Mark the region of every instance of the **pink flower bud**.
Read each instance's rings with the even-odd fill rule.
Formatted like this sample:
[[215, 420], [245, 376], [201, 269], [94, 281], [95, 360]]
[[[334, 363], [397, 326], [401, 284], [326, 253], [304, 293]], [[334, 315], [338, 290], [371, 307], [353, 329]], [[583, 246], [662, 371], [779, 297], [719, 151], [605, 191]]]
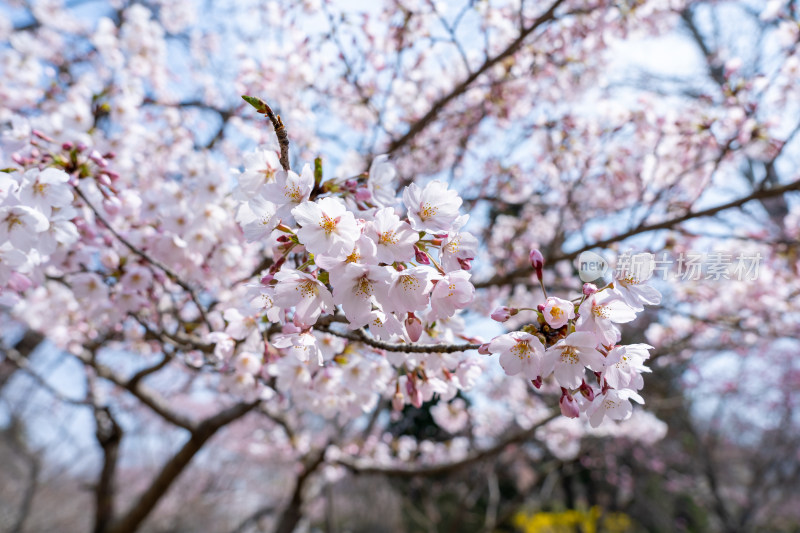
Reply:
[[367, 188], [361, 187], [356, 189], [355, 196], [357, 201], [365, 202], [370, 200], [372, 196], [370, 192]]
[[595, 394], [593, 389], [583, 380], [579, 390], [584, 397], [590, 402], [594, 400]]
[[79, 142], [76, 146], [76, 148], [78, 152], [82, 152], [89, 148], [88, 147], [85, 143]]
[[418, 318], [412, 313], [410, 313], [405, 321], [405, 328], [411, 342], [417, 342], [420, 338], [422, 334], [423, 330], [423, 326], [419, 318]]
[[578, 418], [580, 414], [579, 408], [577, 403], [571, 394], [566, 389], [562, 387], [562, 395], [559, 401], [559, 404], [562, 415], [569, 418]]
[[498, 322], [505, 322], [510, 319], [511, 316], [518, 314], [519, 310], [515, 308], [511, 308], [504, 306], [502, 306], [497, 308], [492, 312], [491, 317], [494, 320]]
[[415, 253], [415, 257], [416, 261], [420, 264], [429, 265], [430, 261], [427, 255], [423, 252], [415, 245], [414, 247]]
[[416, 386], [415, 380], [412, 375], [409, 375], [406, 384], [406, 390], [409, 396], [409, 400], [414, 407], [420, 408], [423, 402], [423, 398], [422, 393]]
[[92, 150], [88, 158], [102, 168], [107, 167], [107, 162], [97, 150]]
[[489, 343], [483, 343], [477, 350], [479, 354], [486, 355], [490, 355], [491, 353], [489, 350]]
[[54, 140], [45, 134], [40, 131], [34, 128], [31, 132], [33, 135], [48, 142], [54, 142]]
[[101, 172], [106, 175], [107, 175], [112, 182], [116, 181], [119, 179], [119, 175], [117, 172], [106, 169], [105, 169]]
[[598, 292], [598, 290], [597, 286], [591, 283], [585, 283], [582, 290], [583, 294], [588, 297], [589, 296], [597, 292]]
[[544, 258], [541, 252], [537, 249], [532, 249], [529, 256], [530, 262], [536, 273], [537, 277], [541, 282], [542, 279], [542, 271], [544, 264]]
[[63, 150], [68, 151], [72, 149], [73, 148], [73, 144], [70, 142], [63, 142], [61, 146]]

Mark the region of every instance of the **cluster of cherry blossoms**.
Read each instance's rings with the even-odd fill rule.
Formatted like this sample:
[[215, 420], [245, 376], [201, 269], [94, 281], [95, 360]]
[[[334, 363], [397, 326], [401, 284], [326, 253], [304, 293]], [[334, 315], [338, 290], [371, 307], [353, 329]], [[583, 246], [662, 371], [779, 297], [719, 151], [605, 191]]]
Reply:
[[78, 229], [72, 221], [78, 214], [72, 205], [73, 197], [69, 175], [62, 170], [50, 167], [42, 169], [32, 168], [24, 172], [0, 172], [0, 304], [9, 305], [15, 302], [19, 293], [31, 287], [30, 275], [36, 267], [59, 250], [65, 250], [79, 239]]
[[[538, 389], [552, 376], [554, 386], [561, 389], [560, 408], [563, 416], [576, 419], [585, 411], [593, 428], [599, 426], [606, 416], [614, 420], [627, 420], [633, 412], [630, 400], [645, 403], [638, 393], [644, 386], [642, 373], [651, 371], [643, 364], [649, 357], [652, 346], [645, 344], [618, 345], [622, 334], [616, 325], [633, 321], [646, 305], [655, 305], [661, 302], [661, 295], [657, 289], [644, 283], [648, 276], [646, 263], [626, 270], [612, 283], [601, 289], [590, 283], [584, 284], [581, 297], [571, 301], [547, 295], [542, 280], [543, 255], [534, 248], [529, 257], [547, 299], [536, 309], [499, 307], [492, 314], [493, 319], [502, 322], [523, 311], [536, 312], [536, 322], [525, 326], [520, 330], [498, 336], [479, 350], [484, 353], [499, 354], [500, 364], [508, 375], [522, 375]], [[587, 369], [592, 377], [587, 381]]]
[[[369, 172], [349, 179], [323, 181], [320, 161], [297, 172], [283, 168], [275, 150], [260, 148], [244, 157], [244, 170], [238, 174], [233, 196], [239, 202], [235, 218], [248, 242], [261, 244], [269, 261], [258, 282], [247, 286], [249, 307], [230, 307], [224, 312], [225, 328], [208, 334], [217, 356], [233, 369], [238, 386], [257, 386], [258, 376], [275, 379], [276, 390], [291, 393], [295, 401], [309, 400], [320, 412], [360, 412], [373, 406], [378, 393], [385, 392], [398, 410], [407, 402], [419, 406], [436, 393], [447, 400], [473, 385], [481, 369], [474, 356], [464, 352], [479, 345], [461, 333], [463, 325], [457, 314], [474, 300], [475, 289], [470, 280], [470, 262], [477, 253], [478, 240], [463, 229], [469, 216], [458, 214], [462, 201], [457, 192], [438, 180], [421, 187], [414, 183], [404, 188], [401, 201], [396, 194], [396, 170], [385, 155], [373, 159]], [[451, 345], [447, 353], [440, 349], [420, 350], [421, 345]], [[355, 346], [365, 346], [370, 354], [358, 353]]]

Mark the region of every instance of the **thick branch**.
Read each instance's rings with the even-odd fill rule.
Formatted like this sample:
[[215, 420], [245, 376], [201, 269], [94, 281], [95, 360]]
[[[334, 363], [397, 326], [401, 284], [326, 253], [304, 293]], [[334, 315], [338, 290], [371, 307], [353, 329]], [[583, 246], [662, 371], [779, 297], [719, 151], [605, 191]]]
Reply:
[[534, 435], [535, 431], [557, 417], [559, 414], [552, 414], [528, 429], [515, 434], [487, 449], [474, 453], [462, 460], [433, 466], [413, 469], [406, 468], [362, 467], [348, 461], [340, 460], [339, 463], [357, 474], [372, 474], [404, 478], [438, 476], [451, 473], [499, 454], [505, 450], [510, 445], [524, 442]]
[[[602, 248], [614, 243], [622, 241], [630, 237], [644, 233], [672, 228], [677, 225], [689, 220], [713, 216], [723, 211], [740, 207], [751, 201], [781, 196], [789, 192], [800, 191], [800, 180], [782, 186], [766, 189], [759, 189], [746, 196], [718, 206], [698, 211], [690, 211], [680, 216], [659, 223], [648, 225], [642, 225], [623, 233], [584, 246], [571, 252], [562, 253], [546, 259], [552, 263], [563, 260], [571, 260], [577, 257], [582, 253], [597, 248]], [[533, 270], [527, 265], [504, 274], [495, 276], [485, 281], [476, 283], [475, 287], [480, 288], [511, 283], [516, 279], [531, 275]]]
[[309, 476], [323, 463], [325, 452], [325, 446], [316, 455], [312, 455], [305, 463], [302, 472], [298, 477], [289, 503], [282, 513], [274, 533], [292, 533], [302, 516], [301, 509], [303, 501], [302, 498], [302, 492]]
[[190, 431], [195, 431], [195, 423], [187, 417], [172, 410], [166, 400], [156, 392], [143, 385], [138, 381], [133, 383], [107, 366], [92, 360], [89, 354], [85, 353], [78, 356], [81, 361], [90, 366], [97, 372], [97, 375], [110, 381], [129, 392], [165, 420], [174, 425]]
[[136, 531], [196, 454], [211, 437], [221, 428], [243, 416], [258, 405], [258, 401], [235, 405], [207, 419], [198, 425], [189, 439], [174, 456], [169, 459], [156, 477], [128, 512], [108, 528], [108, 533], [130, 533]]
[[446, 105], [459, 96], [466, 92], [477, 79], [492, 68], [517, 52], [522, 46], [527, 38], [537, 29], [547, 22], [555, 19], [555, 11], [565, 0], [556, 0], [545, 13], [540, 16], [529, 26], [521, 31], [518, 37], [513, 41], [501, 52], [493, 57], [489, 58], [478, 68], [457, 85], [446, 95], [435, 101], [426, 114], [411, 125], [406, 133], [399, 138], [392, 141], [387, 149], [387, 153], [392, 153], [405, 146], [418, 134], [437, 118]]
[[94, 533], [103, 533], [113, 518], [114, 504], [116, 468], [123, 431], [107, 408], [95, 408], [96, 432], [96, 438], [103, 451], [104, 462], [98, 482], [95, 488], [96, 502], [95, 522]]

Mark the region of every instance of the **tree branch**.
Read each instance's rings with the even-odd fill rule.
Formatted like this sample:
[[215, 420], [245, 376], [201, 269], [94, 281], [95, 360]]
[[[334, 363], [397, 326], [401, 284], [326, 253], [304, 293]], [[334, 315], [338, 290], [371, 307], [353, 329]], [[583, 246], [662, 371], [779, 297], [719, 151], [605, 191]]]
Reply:
[[273, 125], [280, 147], [280, 162], [283, 169], [288, 172], [290, 170], [289, 159], [289, 143], [288, 134], [282, 121], [279, 115], [275, 114], [268, 104], [259, 98], [250, 96], [243, 95], [242, 98], [256, 109], [257, 113], [265, 114]]
[[[547, 259], [552, 263], [564, 260], [571, 260], [577, 257], [582, 253], [597, 248], [602, 248], [621, 241], [633, 236], [648, 232], [669, 229], [677, 225], [692, 219], [709, 217], [729, 209], [740, 207], [753, 200], [760, 200], [780, 196], [790, 192], [800, 191], [800, 180], [782, 186], [766, 189], [759, 189], [746, 196], [718, 206], [694, 212], [690, 211], [680, 216], [659, 223], [648, 225], [642, 225], [623, 233], [584, 246], [571, 252], [558, 254]], [[511, 283], [516, 279], [532, 274], [531, 267], [527, 265], [501, 275], [497, 275], [485, 281], [476, 283], [475, 288], [483, 288]]]
[[151, 264], [164, 272], [168, 278], [188, 292], [192, 301], [194, 302], [203, 320], [210, 332], [214, 330], [210, 323], [206, 314], [204, 306], [200, 302], [198, 297], [194, 290], [188, 283], [184, 281], [171, 269], [142, 250], [138, 248], [116, 231], [112, 226], [100, 213], [92, 204], [80, 189], [79, 187], [74, 187], [75, 192], [79, 195], [94, 214], [97, 219], [105, 225], [112, 234], [116, 238], [132, 252]]
[[390, 477], [397, 477], [406, 478], [438, 476], [448, 474], [487, 459], [504, 451], [510, 445], [524, 442], [534, 435], [535, 431], [557, 417], [559, 413], [553, 413], [526, 430], [515, 434], [487, 449], [474, 453], [462, 460], [438, 465], [413, 469], [406, 468], [362, 467], [352, 462], [340, 459], [337, 463], [358, 474], [384, 475]]
[[434, 121], [447, 104], [468, 90], [473, 83], [482, 75], [488, 71], [495, 65], [500, 63], [515, 53], [521, 48], [528, 36], [545, 23], [555, 19], [555, 11], [565, 0], [556, 0], [547, 11], [540, 16], [529, 26], [521, 31], [518, 37], [513, 41], [501, 52], [495, 56], [486, 60], [477, 70], [471, 72], [462, 82], [457, 85], [446, 95], [434, 102], [426, 114], [411, 125], [406, 133], [399, 138], [392, 141], [387, 149], [387, 153], [392, 153], [405, 146], [418, 134]]
[[331, 334], [356, 342], [360, 342], [376, 348], [388, 351], [411, 353], [452, 353], [478, 349], [482, 344], [470, 343], [460, 345], [450, 344], [417, 344], [391, 343], [372, 338], [362, 329], [352, 332], [341, 332], [326, 327], [319, 328]]
[[258, 401], [237, 404], [203, 421], [193, 430], [190, 439], [166, 463], [150, 485], [126, 514], [115, 522], [107, 529], [107, 533], [131, 533], [136, 531], [196, 454], [203, 446], [218, 430], [248, 413], [258, 405]]
[[281, 514], [275, 533], [292, 533], [302, 516], [301, 512], [302, 502], [302, 492], [309, 476], [324, 462], [325, 450], [327, 446], [324, 446], [317, 454], [310, 455], [304, 463], [303, 469], [297, 479], [290, 502]]
[[143, 385], [138, 381], [132, 383], [127, 379], [110, 368], [96, 361], [87, 353], [76, 355], [83, 363], [93, 368], [99, 376], [110, 381], [129, 392], [166, 421], [174, 425], [192, 432], [196, 430], [196, 423], [187, 417], [172, 410], [166, 400], [156, 392]]
[[103, 451], [103, 466], [95, 490], [96, 507], [94, 533], [103, 533], [113, 518], [114, 508], [116, 468], [123, 432], [107, 407], [97, 407], [94, 412], [96, 424], [96, 438]]

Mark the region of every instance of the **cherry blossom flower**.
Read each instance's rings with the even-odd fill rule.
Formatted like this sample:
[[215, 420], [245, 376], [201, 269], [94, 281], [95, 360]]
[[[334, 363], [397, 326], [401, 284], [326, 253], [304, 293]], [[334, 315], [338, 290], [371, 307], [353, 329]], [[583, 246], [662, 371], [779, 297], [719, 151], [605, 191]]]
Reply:
[[447, 272], [461, 269], [468, 270], [470, 267], [470, 262], [476, 257], [478, 249], [478, 239], [470, 233], [466, 232], [455, 232], [450, 234], [444, 240], [441, 245], [440, 262], [443, 269]]
[[630, 400], [633, 400], [640, 404], [644, 404], [644, 400], [640, 395], [633, 391], [628, 389], [607, 389], [606, 393], [596, 399], [589, 407], [587, 411], [590, 423], [592, 427], [598, 427], [606, 416], [613, 420], [625, 420], [631, 416], [633, 410]]
[[334, 306], [333, 299], [325, 285], [311, 275], [291, 269], [283, 269], [275, 274], [275, 279], [277, 283], [275, 287], [275, 303], [282, 308], [295, 307], [295, 321], [307, 326], [313, 325], [322, 312], [327, 312], [332, 310]]
[[377, 253], [377, 261], [389, 264], [396, 262], [410, 261], [415, 257], [414, 245], [419, 239], [417, 232], [413, 231], [407, 223], [401, 221], [392, 208], [382, 208], [375, 213], [374, 220], [367, 223], [365, 229], [365, 234], [375, 242]]
[[636, 319], [636, 311], [612, 292], [606, 290], [595, 293], [586, 298], [579, 308], [579, 317], [576, 323], [576, 330], [593, 332], [603, 345], [610, 346], [614, 345], [620, 337], [620, 333], [613, 323], [626, 323]]
[[297, 222], [302, 226], [297, 232], [299, 238], [309, 251], [314, 254], [321, 254], [338, 258], [343, 258], [352, 252], [354, 245], [360, 234], [360, 230], [352, 213], [348, 211], [344, 203], [336, 198], [326, 197], [312, 203], [307, 202], [294, 208], [292, 212]]
[[575, 305], [571, 302], [555, 297], [548, 297], [545, 301], [543, 313], [544, 318], [548, 325], [555, 329], [559, 329], [565, 325], [571, 320], [575, 318]]
[[273, 203], [278, 207], [276, 215], [279, 217], [285, 218], [291, 211], [294, 207], [298, 206], [308, 200], [310, 194], [314, 184], [314, 176], [310, 165], [306, 164], [303, 168], [300, 175], [292, 171], [287, 171], [281, 170], [277, 172], [275, 180], [265, 185], [262, 190], [262, 195]]
[[545, 351], [544, 346], [539, 338], [528, 333], [517, 331], [495, 337], [490, 343], [488, 348], [491, 353], [500, 355], [500, 363], [507, 375], [512, 376], [521, 373], [528, 379], [532, 380], [542, 375], [542, 361]]
[[437, 425], [450, 433], [455, 434], [461, 431], [466, 425], [469, 419], [469, 415], [466, 408], [466, 402], [461, 398], [456, 398], [448, 402], [440, 401], [430, 409], [433, 418]]
[[640, 373], [652, 371], [643, 364], [650, 357], [649, 350], [654, 348], [646, 344], [633, 344], [635, 345], [617, 346], [609, 352], [604, 361], [604, 367], [601, 377], [612, 387], [616, 389], [628, 388], [639, 390], [643, 388], [644, 381]]
[[12, 273], [24, 271], [29, 259], [26, 255], [20, 251], [11, 247], [8, 243], [0, 245], [0, 288], [9, 281]]
[[621, 299], [636, 311], [642, 311], [645, 305], [658, 305], [661, 301], [661, 293], [655, 288], [644, 283], [651, 277], [654, 265], [653, 254], [638, 254], [631, 257], [631, 266], [614, 280], [613, 292], [618, 295]]
[[457, 192], [449, 189], [445, 183], [436, 180], [427, 184], [425, 189], [420, 189], [416, 184], [412, 183], [404, 190], [403, 201], [408, 211], [408, 215], [412, 226], [414, 230], [436, 233], [448, 232], [458, 217], [458, 210], [461, 205], [462, 201]]
[[436, 319], [448, 318], [453, 316], [457, 310], [465, 307], [474, 300], [475, 289], [469, 280], [471, 275], [465, 271], [461, 270], [448, 273], [436, 282], [431, 294], [431, 307], [432, 311], [431, 318]]
[[24, 253], [32, 248], [37, 241], [37, 235], [49, 229], [49, 221], [41, 212], [28, 206], [18, 205], [0, 207], [0, 242], [9, 241], [15, 247]]
[[349, 328], [354, 329], [364, 326], [373, 319], [372, 312], [373, 305], [387, 301], [389, 274], [384, 267], [365, 265], [351, 263], [346, 265], [340, 276], [333, 283], [333, 292], [335, 301], [340, 304], [350, 324]]
[[355, 263], [373, 265], [377, 265], [377, 251], [376, 246], [372, 239], [362, 234], [358, 239], [350, 254], [342, 258], [332, 257], [324, 255], [315, 255], [314, 258], [316, 265], [326, 270], [330, 273], [332, 279], [338, 278], [342, 273], [346, 264]]
[[433, 281], [434, 273], [430, 268], [417, 266], [400, 271], [390, 270], [391, 280], [388, 292], [388, 302], [392, 310], [400, 314], [424, 309], [428, 305], [429, 295], [433, 288]]
[[596, 350], [597, 339], [593, 333], [587, 332], [574, 332], [546, 350], [542, 363], [542, 376], [547, 377], [552, 371], [560, 386], [572, 389], [579, 387], [584, 376], [586, 366], [597, 372], [603, 370], [603, 356]]
[[41, 171], [34, 169], [28, 170], [23, 177], [23, 183], [19, 193], [19, 199], [22, 204], [33, 207], [41, 212], [46, 216], [50, 216], [52, 207], [65, 207], [73, 202], [73, 193], [67, 184], [69, 177], [63, 170], [52, 168], [47, 168]]
[[319, 365], [323, 365], [323, 360], [322, 351], [319, 349], [316, 338], [309, 330], [292, 333], [285, 333], [274, 335], [272, 343], [276, 348], [285, 349], [289, 354], [304, 362], [316, 359]]
[[245, 171], [238, 175], [238, 184], [235, 197], [241, 200], [248, 200], [256, 196], [262, 186], [275, 180], [277, 172], [281, 169], [279, 159], [277, 153], [273, 150], [260, 148], [243, 155]]
[[389, 162], [387, 155], [378, 155], [372, 162], [369, 171], [369, 177], [367, 182], [367, 186], [372, 198], [373, 203], [380, 207], [388, 207], [396, 204], [396, 191], [395, 180], [397, 172], [393, 164]]
[[236, 221], [241, 227], [248, 243], [260, 240], [266, 237], [273, 231], [280, 221], [276, 215], [277, 209], [275, 205], [260, 196], [255, 196], [249, 201], [240, 205], [236, 215]]

